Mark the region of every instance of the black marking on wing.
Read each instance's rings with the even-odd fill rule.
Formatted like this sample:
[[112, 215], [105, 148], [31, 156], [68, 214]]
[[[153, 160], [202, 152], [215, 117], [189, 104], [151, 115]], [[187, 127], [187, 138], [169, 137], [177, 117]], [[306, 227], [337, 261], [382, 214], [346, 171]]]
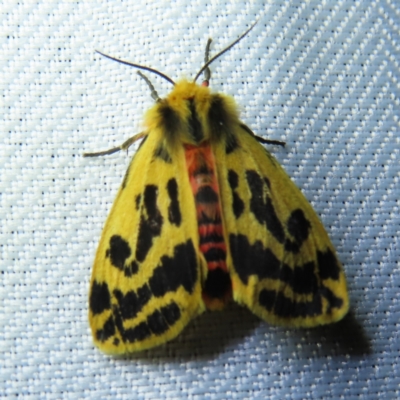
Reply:
[[340, 276], [340, 268], [337, 260], [335, 256], [331, 250], [328, 249], [324, 252], [318, 251], [317, 254], [318, 266], [320, 274], [321, 279], [329, 279], [338, 280]]
[[113, 311], [114, 323], [121, 336], [123, 339], [124, 342], [125, 340], [125, 330], [121, 313], [119, 308], [118, 305], [113, 305]]
[[171, 178], [167, 184], [167, 190], [170, 200], [170, 204], [168, 207], [168, 212], [169, 222], [177, 226], [180, 226], [182, 219], [179, 203], [178, 196], [178, 186], [177, 182], [175, 178]]
[[228, 181], [232, 191], [232, 198], [233, 196], [232, 206], [235, 217], [238, 218], [243, 214], [244, 208], [245, 206], [243, 201], [240, 197], [236, 190], [239, 184], [239, 178], [237, 173], [233, 170], [229, 170], [228, 173]]
[[284, 243], [285, 239], [284, 229], [276, 213], [271, 200], [267, 193], [266, 183], [256, 171], [252, 170], [246, 170], [246, 177], [252, 196], [250, 202], [250, 210], [254, 215], [260, 224], [266, 224], [267, 228], [279, 243]]
[[130, 277], [139, 271], [139, 263], [143, 262], [152, 246], [154, 238], [160, 235], [163, 222], [163, 218], [157, 205], [158, 188], [154, 185], [147, 185], [143, 194], [138, 194], [135, 198], [135, 209], [141, 211], [138, 237], [135, 255], [135, 259], [128, 263], [127, 260], [132, 254], [132, 250], [129, 244], [125, 239], [118, 235], [114, 235], [110, 238], [109, 247], [106, 251], [106, 258], [110, 258], [110, 261], [113, 266], [124, 272], [126, 277]]
[[191, 136], [196, 143], [200, 143], [203, 140], [204, 136], [204, 132], [195, 107], [195, 103], [193, 99], [189, 99], [191, 100], [188, 100], [188, 104], [190, 112], [190, 115], [188, 119], [188, 128], [190, 136]]
[[[100, 283], [94, 280], [91, 287], [91, 291], [90, 295], [89, 304], [90, 311], [92, 312], [93, 316], [98, 315], [106, 311], [111, 309], [111, 298], [107, 283]], [[96, 330], [95, 335], [97, 340], [101, 341], [105, 341], [111, 337], [115, 334], [115, 328], [114, 321], [111, 315], [106, 321], [101, 329]]]
[[262, 289], [259, 295], [259, 304], [269, 311], [273, 311], [277, 315], [281, 317], [290, 319], [291, 318], [312, 316], [316, 316], [322, 314], [322, 304], [321, 293], [315, 293], [311, 301], [293, 301], [285, 296], [282, 292], [277, 292], [273, 290]]
[[180, 319], [181, 313], [179, 308], [177, 304], [173, 302], [170, 303], [170, 304], [161, 308], [161, 312], [166, 321], [167, 321], [168, 325], [172, 325]]
[[124, 330], [122, 335], [125, 342], [130, 342], [141, 341], [149, 337], [153, 334], [156, 335], [160, 335], [166, 332], [169, 328], [171, 326], [180, 319], [181, 313], [177, 303], [172, 302], [156, 311], [147, 317], [147, 320], [132, 328]]
[[113, 292], [113, 293], [118, 302], [119, 310], [122, 320], [131, 319], [136, 317], [137, 313], [141, 311], [144, 306], [150, 301], [151, 297], [151, 292], [147, 284], [139, 288], [136, 292], [132, 290], [124, 294], [120, 290], [116, 289]]
[[294, 242], [288, 239], [285, 244], [285, 249], [294, 253], [298, 252], [301, 246], [307, 239], [309, 235], [311, 229], [311, 225], [309, 221], [305, 217], [304, 212], [300, 209], [295, 209], [291, 214], [286, 224], [289, 234], [294, 237]]
[[109, 243], [110, 247], [106, 251], [106, 258], [110, 257], [110, 261], [113, 266], [123, 271], [126, 259], [130, 257], [131, 253], [131, 250], [128, 242], [124, 240], [121, 236], [117, 235], [113, 235], [110, 239]]
[[136, 210], [139, 210], [140, 208], [141, 198], [142, 200], [142, 196], [143, 195], [139, 194], [137, 196], [136, 194], [135, 201], [135, 206]]
[[139, 267], [136, 261], [134, 260], [129, 263], [128, 264], [126, 260], [131, 256], [131, 249], [128, 242], [124, 240], [121, 236], [117, 235], [113, 235], [110, 239], [109, 243], [109, 247], [106, 251], [106, 258], [110, 258], [111, 265], [124, 272], [125, 276], [130, 277], [138, 272]]
[[107, 340], [111, 337], [116, 333], [116, 329], [113, 316], [110, 316], [104, 324], [102, 329], [97, 330], [95, 335], [97, 340], [103, 342]]
[[235, 269], [243, 283], [247, 285], [248, 279], [251, 275], [256, 275], [259, 279], [263, 279], [267, 278], [280, 280], [291, 287], [293, 291], [299, 294], [309, 294], [318, 290], [318, 284], [315, 272], [315, 264], [311, 262], [292, 268], [280, 261], [269, 248], [264, 248], [261, 241], [256, 241], [252, 246], [245, 235], [236, 235], [230, 234], [230, 241], [231, 251]]
[[194, 246], [190, 239], [185, 243], [175, 246], [173, 257], [165, 256], [162, 257], [159, 264], [155, 269], [152, 277], [150, 278], [149, 283], [153, 295], [157, 297], [162, 297], [168, 292], [177, 290], [179, 286], [183, 286], [188, 293], [192, 293], [197, 279], [197, 261]]
[[125, 276], [130, 277], [134, 275], [139, 271], [139, 267], [138, 263], [134, 260], [131, 260], [133, 261], [129, 264], [125, 266], [125, 271], [124, 269]]
[[141, 341], [145, 339], [151, 335], [151, 332], [147, 323], [143, 322], [138, 325], [134, 327], [123, 330], [123, 337], [124, 341], [131, 343], [137, 341]]
[[328, 312], [332, 312], [332, 308], [341, 308], [343, 304], [343, 300], [334, 295], [334, 293], [327, 287], [323, 286], [321, 289], [321, 295], [327, 299], [329, 305]]
[[147, 318], [147, 322], [149, 326], [151, 332], [156, 335], [160, 335], [169, 329], [170, 323], [172, 324], [176, 321], [176, 317], [180, 315], [180, 311], [178, 306], [174, 303], [170, 303], [169, 305], [163, 307], [159, 310], [157, 310]]
[[[331, 308], [335, 307], [340, 308], [343, 303], [342, 299], [335, 296], [323, 283], [318, 281], [317, 274], [317, 269], [321, 270], [320, 266], [311, 261], [302, 265], [297, 265], [292, 268], [279, 260], [269, 248], [264, 248], [261, 241], [256, 241], [252, 246], [249, 242], [248, 238], [244, 235], [237, 235], [231, 234], [229, 239], [232, 258], [235, 270], [244, 284], [247, 284], [250, 276], [255, 274], [260, 280], [266, 278], [278, 280], [291, 288], [295, 294], [313, 295], [313, 299], [309, 302], [298, 302], [286, 297], [282, 292], [273, 290], [264, 289], [260, 291], [259, 298], [260, 304], [268, 310], [282, 317], [287, 317], [310, 316], [321, 314], [322, 310], [322, 296], [326, 298]], [[329, 250], [325, 253], [319, 254], [318, 257], [322, 262], [325, 255], [329, 261], [328, 266], [332, 261], [333, 254]], [[333, 263], [334, 269], [338, 269], [337, 263]], [[322, 274], [321, 279], [328, 274], [324, 271]], [[335, 275], [335, 271], [331, 274]]]
[[[172, 291], [176, 291], [181, 286], [189, 293], [193, 293], [194, 287], [197, 280], [197, 261], [194, 247], [192, 241], [188, 240], [188, 242], [175, 246], [173, 257], [163, 256], [148, 282], [135, 291], [131, 290], [125, 293], [116, 288], [112, 293], [117, 302], [112, 305], [107, 283], [98, 284], [97, 280], [93, 282], [90, 299], [90, 309], [94, 315], [112, 309], [112, 315], [107, 320], [101, 329], [96, 331], [96, 339], [103, 342], [119, 332], [123, 341], [131, 343], [145, 339], [152, 335], [161, 335], [180, 319], [181, 311], [178, 305], [172, 301], [168, 304], [154, 311], [151, 315], [147, 316], [146, 320], [131, 328], [125, 329], [124, 321], [134, 319], [152, 299], [153, 296], [159, 298]], [[119, 341], [116, 337], [113, 342], [116, 347]]]
[[111, 301], [107, 283], [100, 283], [94, 280], [91, 287], [91, 291], [90, 295], [89, 304], [90, 309], [94, 316], [95, 315], [100, 314], [105, 311], [111, 308]]
[[341, 308], [343, 304], [343, 300], [334, 295], [330, 289], [322, 285], [316, 293], [314, 293], [311, 301], [294, 301], [288, 298], [281, 292], [276, 292], [278, 291], [264, 289], [260, 291], [259, 298], [260, 305], [261, 305], [269, 311], [273, 310], [274, 314], [284, 318], [311, 317], [320, 315], [322, 312], [322, 296], [326, 299], [329, 305], [326, 313], [331, 313], [333, 308]]
[[161, 310], [155, 310], [147, 319], [147, 323], [151, 332], [157, 335], [159, 335], [165, 332], [169, 327], [168, 323], [167, 322], [164, 318], [162, 313]]
[[250, 200], [250, 210], [261, 225], [265, 224], [267, 228], [278, 242], [284, 244], [286, 252], [298, 253], [302, 245], [307, 239], [311, 231], [311, 225], [301, 209], [295, 209], [291, 214], [286, 222], [286, 227], [287, 231], [292, 238], [288, 237], [285, 233], [284, 227], [278, 217], [269, 194], [271, 190], [271, 183], [267, 177], [262, 178], [260, 174], [253, 170], [246, 170], [246, 176], [247, 182], [252, 196]]
[[160, 235], [163, 223], [163, 218], [157, 205], [158, 189], [157, 185], [146, 185], [143, 196], [143, 207], [141, 208], [141, 212], [137, 245], [136, 250], [136, 261], [143, 262], [152, 246], [154, 238]]

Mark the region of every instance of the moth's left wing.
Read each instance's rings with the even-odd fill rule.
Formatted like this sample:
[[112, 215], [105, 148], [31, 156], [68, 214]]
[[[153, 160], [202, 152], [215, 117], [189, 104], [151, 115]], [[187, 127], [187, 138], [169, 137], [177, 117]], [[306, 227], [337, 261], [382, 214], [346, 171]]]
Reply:
[[343, 317], [348, 309], [348, 298], [344, 272], [322, 224], [312, 207], [279, 164], [264, 147], [260, 145], [249, 129], [243, 125], [237, 125], [228, 146], [220, 144], [214, 145], [214, 150], [220, 187], [225, 231], [228, 247], [227, 263], [233, 286], [233, 298], [239, 303], [244, 304], [257, 315], [268, 322], [284, 325], [309, 327], [336, 321]]
[[198, 248], [198, 235], [195, 206], [186, 169], [184, 151], [181, 146], [176, 146], [174, 152], [169, 152], [163, 147], [161, 132], [154, 130], [145, 139], [132, 161], [105, 225], [97, 252], [92, 274], [89, 318], [95, 344], [103, 351], [110, 354], [122, 354], [147, 349], [163, 343], [177, 336], [190, 320], [205, 309], [201, 296], [201, 281], [203, 274]]

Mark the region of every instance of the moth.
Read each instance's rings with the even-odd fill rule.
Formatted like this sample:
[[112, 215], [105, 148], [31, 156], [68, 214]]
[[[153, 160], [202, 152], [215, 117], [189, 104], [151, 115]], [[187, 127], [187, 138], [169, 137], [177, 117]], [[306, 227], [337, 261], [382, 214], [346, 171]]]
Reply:
[[[147, 82], [156, 101], [145, 117], [145, 129], [118, 147], [102, 152], [84, 154], [88, 156], [106, 155], [127, 148], [141, 138], [141, 143], [129, 166], [103, 231], [95, 259], [90, 286], [89, 305], [89, 319], [95, 345], [107, 354], [123, 354], [151, 348], [175, 338], [192, 319], [207, 310], [221, 310], [232, 299], [269, 323], [295, 327], [311, 327], [340, 320], [348, 311], [349, 303], [344, 272], [326, 232], [314, 210], [275, 159], [262, 144], [285, 144], [257, 136], [240, 120], [237, 107], [232, 97], [209, 90], [210, 72], [209, 65], [249, 33], [254, 24], [232, 44], [209, 60], [211, 38], [207, 43], [205, 63], [193, 80], [174, 81], [159, 71], [102, 54], [108, 58], [161, 76], [173, 85], [171, 92], [162, 100], [148, 79], [140, 73]], [[201, 86], [195, 82], [204, 71], [205, 78]]]

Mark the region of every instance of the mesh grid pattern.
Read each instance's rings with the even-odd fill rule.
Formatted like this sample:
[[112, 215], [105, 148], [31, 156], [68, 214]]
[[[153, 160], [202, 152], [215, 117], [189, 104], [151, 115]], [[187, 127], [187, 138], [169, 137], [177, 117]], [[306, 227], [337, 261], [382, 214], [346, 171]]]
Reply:
[[[399, 198], [400, 8], [398, 0], [331, 0], [321, 1], [286, 0], [238, 2], [206, 1], [147, 2], [140, 5], [133, 1], [9, 1], [1, 7], [1, 84], [3, 91], [1, 106], [0, 245], [0, 398], [49, 399], [105, 398], [128, 399], [260, 399], [377, 399], [396, 399], [400, 397], [399, 339], [400, 293]], [[93, 347], [87, 319], [87, 296], [92, 262], [102, 228], [131, 156], [122, 153], [97, 159], [82, 159], [82, 152], [108, 149], [140, 131], [143, 112], [153, 103], [148, 88], [134, 70], [99, 57], [94, 49], [155, 68], [174, 78], [194, 76], [202, 64], [207, 37], [212, 36], [214, 54], [239, 36], [256, 18], [259, 22], [249, 36], [212, 65], [211, 89], [233, 95], [241, 107], [242, 118], [257, 134], [287, 142], [287, 147], [270, 149], [310, 200], [323, 221], [347, 273], [352, 309], [350, 316], [337, 325], [309, 330], [293, 330], [270, 326], [234, 304], [222, 313], [208, 313], [194, 320], [177, 339], [164, 346], [125, 359], [106, 357]], [[151, 78], [161, 97], [167, 93], [171, 85], [153, 76]]]

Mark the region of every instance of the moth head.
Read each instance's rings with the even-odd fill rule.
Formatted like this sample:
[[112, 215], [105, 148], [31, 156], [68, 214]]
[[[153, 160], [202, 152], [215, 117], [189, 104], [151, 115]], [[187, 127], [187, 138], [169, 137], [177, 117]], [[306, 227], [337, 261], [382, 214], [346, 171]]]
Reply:
[[[98, 51], [97, 52], [105, 57], [123, 64], [158, 75], [172, 84], [174, 88], [164, 100], [159, 97], [153, 85], [147, 77], [139, 71], [139, 75], [145, 80], [151, 91], [151, 94], [157, 104], [147, 112], [145, 123], [149, 131], [155, 130], [161, 134], [161, 138], [168, 147], [178, 143], [184, 143], [197, 145], [205, 141], [221, 140], [232, 134], [232, 125], [238, 118], [236, 106], [232, 98], [218, 94], [212, 94], [208, 88], [211, 75], [209, 65], [235, 45], [253, 29], [257, 21], [235, 41], [210, 59], [209, 54], [211, 39], [207, 42], [205, 54], [205, 63], [195, 76], [193, 81], [183, 80], [176, 83], [166, 75], [161, 72], [149, 67], [136, 64], [109, 56]], [[197, 79], [204, 72], [204, 79], [201, 85], [197, 84]]]
[[234, 126], [240, 122], [236, 105], [232, 97], [223, 94], [213, 93], [207, 86], [199, 85], [192, 81], [183, 80], [176, 83], [173, 89], [165, 99], [161, 99], [150, 109], [146, 115], [145, 124], [149, 131], [157, 131], [168, 146], [173, 146], [179, 144], [184, 144], [199, 145], [203, 142], [207, 141], [214, 142], [224, 140], [232, 134], [234, 130]]

